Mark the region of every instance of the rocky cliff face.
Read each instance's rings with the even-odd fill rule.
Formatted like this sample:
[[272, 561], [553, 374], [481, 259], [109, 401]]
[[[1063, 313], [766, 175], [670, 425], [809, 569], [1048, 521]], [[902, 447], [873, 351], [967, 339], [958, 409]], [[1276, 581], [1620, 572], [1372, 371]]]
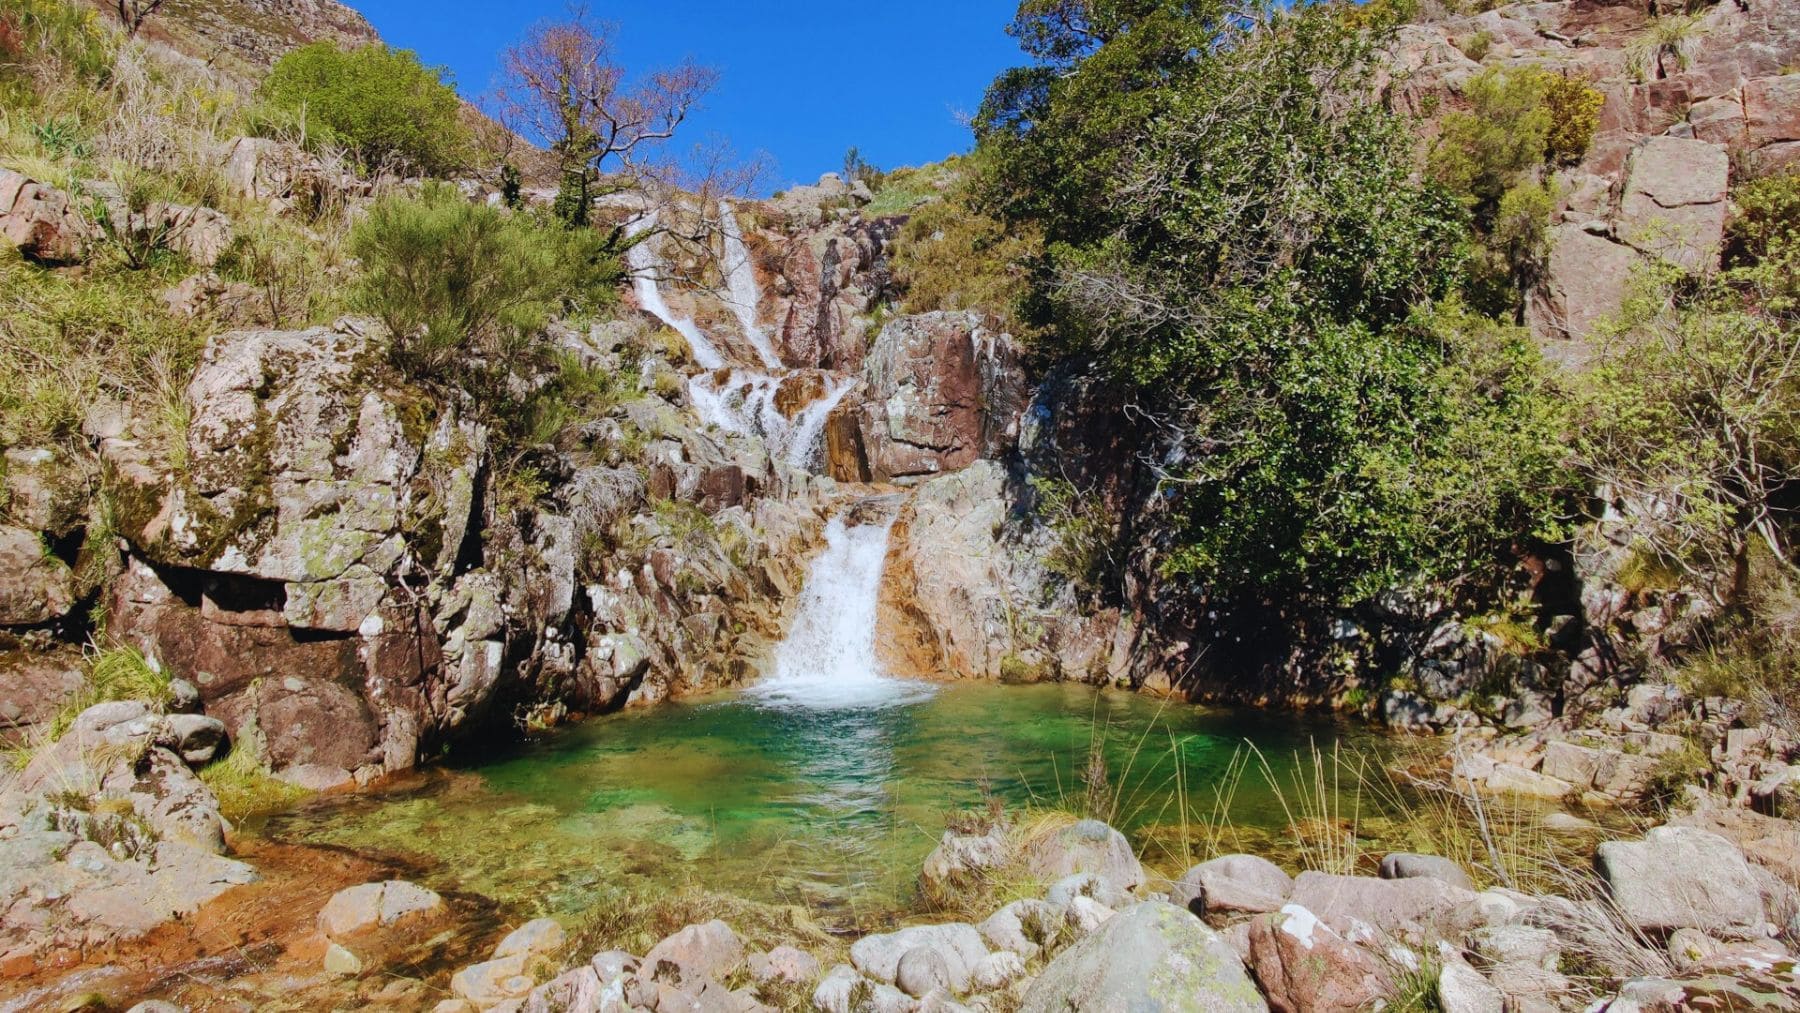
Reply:
[[1800, 164], [1800, 77], [1791, 72], [1800, 49], [1800, 5], [1788, 0], [1709, 5], [1686, 30], [1678, 52], [1659, 54], [1645, 43], [1653, 11], [1637, 5], [1577, 3], [1521, 4], [1404, 28], [1392, 59], [1391, 99], [1398, 107], [1428, 115], [1458, 105], [1462, 85], [1486, 67], [1538, 66], [1587, 81], [1605, 96], [1593, 145], [1579, 164], [1555, 174], [1559, 197], [1548, 276], [1531, 298], [1527, 318], [1549, 357], [1577, 368], [1591, 357], [1595, 324], [1618, 311], [1627, 295], [1633, 270], [1661, 259], [1698, 272], [1717, 267], [1728, 219], [1727, 187], [1745, 173], [1765, 173]]
[[[266, 69], [288, 50], [316, 41], [331, 41], [350, 46], [379, 42], [381, 38], [365, 17], [351, 7], [333, 0], [168, 0], [159, 13], [145, 24], [144, 35], [170, 43], [191, 56], [212, 61], [225, 52], [253, 69]], [[112, 16], [113, 6], [103, 2], [97, 4], [103, 16]]]

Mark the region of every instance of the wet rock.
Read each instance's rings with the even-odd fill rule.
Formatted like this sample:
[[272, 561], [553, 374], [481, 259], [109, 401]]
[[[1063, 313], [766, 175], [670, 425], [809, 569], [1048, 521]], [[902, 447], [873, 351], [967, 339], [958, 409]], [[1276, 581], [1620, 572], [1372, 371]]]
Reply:
[[536, 986], [535, 980], [527, 972], [527, 957], [513, 956], [474, 964], [457, 972], [451, 979], [451, 989], [456, 996], [484, 1009], [515, 1000], [524, 1000]]
[[1021, 1008], [1028, 1013], [1060, 1013], [1072, 1009], [1153, 1009], [1218, 1013], [1269, 1009], [1236, 955], [1219, 935], [1183, 909], [1155, 900], [1135, 905], [1053, 959], [1027, 990]]
[[48, 264], [71, 264], [83, 260], [92, 239], [92, 230], [77, 214], [69, 197], [66, 193], [10, 170], [0, 169], [0, 235], [26, 257]]
[[1250, 922], [1248, 966], [1273, 1009], [1295, 1013], [1367, 1009], [1391, 990], [1387, 968], [1371, 954], [1325, 924], [1306, 908], [1291, 904], [1274, 913], [1258, 916]]
[[885, 983], [894, 983], [903, 957], [915, 949], [930, 950], [941, 959], [949, 983], [958, 993], [967, 991], [973, 970], [989, 952], [978, 930], [972, 925], [953, 923], [907, 927], [894, 932], [867, 936], [852, 945], [850, 955], [856, 970], [874, 980]]
[[1293, 878], [1273, 863], [1254, 855], [1234, 854], [1213, 859], [1190, 868], [1173, 886], [1170, 899], [1187, 906], [1202, 917], [1226, 916], [1236, 914], [1257, 914], [1279, 910], [1293, 889]]
[[427, 920], [445, 911], [441, 897], [434, 892], [406, 881], [391, 880], [351, 887], [334, 894], [317, 917], [320, 930], [333, 939], [350, 939], [376, 930], [399, 927], [409, 922]]
[[562, 926], [553, 919], [543, 918], [530, 921], [511, 932], [496, 946], [493, 956], [499, 958], [515, 956], [536, 957], [553, 956], [564, 946], [566, 937]]
[[1420, 878], [1436, 879], [1455, 887], [1471, 891], [1475, 890], [1475, 884], [1464, 869], [1456, 862], [1437, 856], [1402, 853], [1393, 853], [1384, 857], [1379, 868], [1381, 878], [1390, 880]]
[[706, 978], [722, 981], [745, 964], [745, 954], [743, 943], [724, 921], [716, 920], [686, 927], [660, 942], [645, 955], [644, 966], [656, 975], [664, 962], [677, 967], [684, 982]]
[[1612, 841], [1599, 846], [1595, 864], [1621, 914], [1637, 930], [1663, 937], [1680, 928], [1696, 928], [1713, 935], [1752, 933], [1765, 923], [1760, 887], [1742, 853], [1722, 836], [1693, 828], [1666, 826], [1652, 829], [1638, 842]]

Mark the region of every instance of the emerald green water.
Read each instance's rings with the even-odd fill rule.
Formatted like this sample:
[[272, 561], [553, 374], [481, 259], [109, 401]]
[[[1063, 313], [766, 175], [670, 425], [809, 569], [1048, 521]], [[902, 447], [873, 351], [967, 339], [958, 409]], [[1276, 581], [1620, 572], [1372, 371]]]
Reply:
[[[1103, 737], [1111, 782], [1122, 801], [1115, 821], [1129, 832], [1180, 824], [1173, 755], [1180, 754], [1190, 822], [1211, 812], [1234, 753], [1248, 740], [1259, 748], [1282, 778], [1298, 751], [1329, 746], [1347, 734], [1343, 726], [1287, 715], [1211, 710], [1070, 685], [1016, 687], [964, 682], [910, 695], [886, 706], [821, 710], [776, 705], [737, 693], [601, 719], [547, 738], [503, 759], [439, 770], [375, 795], [321, 799], [268, 820], [257, 831], [272, 838], [386, 853], [414, 864], [433, 888], [478, 893], [530, 914], [576, 915], [612, 889], [698, 885], [760, 901], [801, 904], [820, 912], [868, 912], [901, 906], [952, 810], [981, 806], [984, 789], [1015, 807], [1080, 796], [1090, 742]], [[1264, 779], [1253, 771], [1238, 784], [1229, 815], [1240, 828], [1279, 830], [1288, 819]]]

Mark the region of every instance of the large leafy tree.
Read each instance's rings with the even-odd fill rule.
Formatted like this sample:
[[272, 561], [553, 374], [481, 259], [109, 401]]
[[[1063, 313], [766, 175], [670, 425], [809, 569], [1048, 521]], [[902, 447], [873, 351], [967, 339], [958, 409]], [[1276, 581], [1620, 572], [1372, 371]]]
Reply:
[[1150, 435], [1137, 465], [1150, 475], [1154, 508], [1145, 508], [1149, 564], [1225, 600], [1346, 605], [1412, 575], [1454, 575], [1545, 515], [1551, 461], [1534, 418], [1530, 355], [1515, 333], [1481, 328], [1479, 340], [1451, 340], [1427, 309], [1449, 291], [1460, 269], [1467, 213], [1451, 194], [1418, 178], [1408, 126], [1376, 100], [1372, 58], [1387, 36], [1381, 18], [1348, 4], [1270, 4], [1258, 0], [1024, 0], [1011, 29], [1034, 62], [998, 78], [978, 117], [989, 202], [1008, 220], [1041, 230], [1047, 245], [1036, 275], [1063, 354], [1084, 358], [1135, 392], [1131, 413]]

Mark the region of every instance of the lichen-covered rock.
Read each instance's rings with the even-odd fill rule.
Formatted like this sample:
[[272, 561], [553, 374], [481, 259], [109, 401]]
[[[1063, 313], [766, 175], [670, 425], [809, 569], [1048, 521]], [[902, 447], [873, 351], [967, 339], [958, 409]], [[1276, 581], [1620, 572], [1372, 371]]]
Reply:
[[1248, 965], [1272, 1008], [1283, 1013], [1346, 1013], [1369, 1008], [1391, 991], [1391, 975], [1382, 961], [1326, 924], [1304, 907], [1289, 904], [1278, 912], [1259, 916], [1251, 921]]
[[91, 227], [77, 214], [68, 194], [10, 170], [0, 168], [0, 236], [27, 257], [48, 264], [71, 264], [83, 260], [93, 236]]
[[1710, 934], [1742, 934], [1756, 931], [1766, 921], [1760, 887], [1742, 853], [1722, 836], [1688, 827], [1663, 826], [1652, 829], [1639, 841], [1610, 841], [1598, 847], [1596, 866], [1622, 916], [1638, 931], [1664, 936], [1680, 928], [1695, 928]]
[[1270, 1009], [1237, 957], [1220, 936], [1187, 911], [1160, 901], [1141, 903], [1104, 923], [1098, 930], [1055, 957], [1026, 991], [1021, 1008], [1028, 1013], [1061, 1013], [1068, 1010], [1117, 1011], [1156, 1009], [1200, 1013], [1257, 1013]]
[[0, 626], [28, 626], [51, 622], [65, 616], [75, 605], [75, 578], [68, 565], [54, 555], [38, 533], [15, 527], [0, 526]]

